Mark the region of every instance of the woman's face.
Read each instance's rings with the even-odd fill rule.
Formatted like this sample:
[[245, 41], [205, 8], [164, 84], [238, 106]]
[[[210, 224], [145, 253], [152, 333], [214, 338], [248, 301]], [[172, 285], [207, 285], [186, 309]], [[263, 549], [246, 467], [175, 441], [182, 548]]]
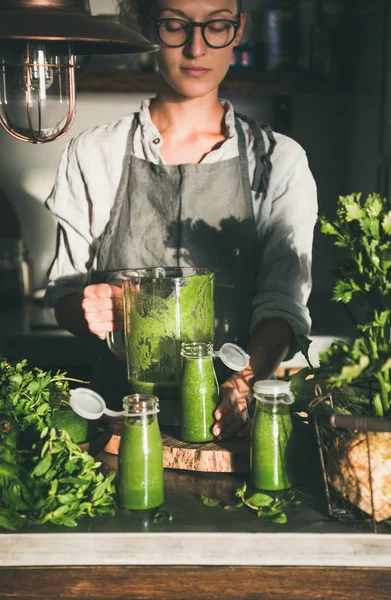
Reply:
[[[185, 46], [174, 48], [164, 46], [158, 38], [155, 26], [151, 24], [146, 33], [157, 43], [161, 44], [161, 50], [158, 54], [157, 58], [160, 74], [171, 88], [181, 96], [189, 98], [202, 97], [217, 89], [227, 72], [231, 62], [233, 47], [239, 44], [247, 16], [242, 15], [240, 28], [233, 42], [225, 48], [211, 48], [206, 44], [199, 27], [195, 27], [191, 38]], [[204, 22], [216, 19], [222, 19], [237, 20], [238, 11], [237, 0], [155, 0], [152, 15], [154, 19], [164, 19], [169, 18], [197, 22]], [[174, 30], [169, 24], [169, 36], [175, 36], [175, 23], [173, 23]]]

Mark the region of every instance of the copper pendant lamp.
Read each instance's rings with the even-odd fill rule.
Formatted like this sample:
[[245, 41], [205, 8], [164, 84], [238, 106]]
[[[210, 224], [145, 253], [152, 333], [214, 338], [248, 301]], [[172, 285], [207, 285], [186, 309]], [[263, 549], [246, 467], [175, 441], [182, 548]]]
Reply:
[[159, 49], [137, 32], [111, 21], [92, 16], [89, 0], [0, 0], [0, 123], [7, 132], [18, 140], [39, 144], [58, 139], [68, 131], [74, 119], [76, 110], [74, 73], [75, 67], [74, 55], [153, 52]]

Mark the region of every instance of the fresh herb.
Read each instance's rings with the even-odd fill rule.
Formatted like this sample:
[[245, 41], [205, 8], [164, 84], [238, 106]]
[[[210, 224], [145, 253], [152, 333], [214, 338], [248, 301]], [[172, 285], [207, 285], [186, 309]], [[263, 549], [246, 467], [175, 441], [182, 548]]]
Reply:
[[328, 373], [328, 383], [337, 388], [354, 383], [358, 383], [370, 380], [374, 383], [373, 403], [375, 415], [390, 417], [390, 406], [391, 384], [390, 378], [391, 360], [389, 347], [390, 339], [391, 295], [391, 202], [377, 194], [369, 195], [363, 204], [359, 193], [339, 198], [336, 219], [331, 222], [324, 217], [320, 218], [322, 233], [336, 237], [335, 245], [347, 249], [349, 257], [344, 263], [339, 265], [333, 296], [335, 301], [347, 304], [353, 300], [365, 310], [366, 318], [365, 323], [357, 324], [357, 328], [362, 334], [351, 347], [341, 342], [334, 343], [320, 356], [321, 368], [326, 369]]
[[97, 469], [102, 465], [72, 441], [67, 431], [51, 427], [52, 416], [61, 406], [68, 403], [68, 379], [64, 373], [50, 374], [38, 369], [28, 371], [26, 360], [13, 366], [3, 360], [0, 364], [0, 405], [2, 432], [2, 443], [0, 447], [0, 526], [12, 530], [18, 530], [30, 524], [51, 523], [73, 527], [81, 517], [114, 514], [114, 472], [105, 477]]
[[222, 505], [220, 501], [216, 499], [208, 497], [202, 494], [201, 495], [201, 500], [204, 505], [211, 507], [217, 507]]
[[211, 507], [219, 507], [228, 510], [233, 510], [245, 507], [256, 513], [259, 518], [266, 519], [274, 523], [287, 523], [287, 517], [284, 510], [288, 505], [292, 503], [294, 499], [293, 494], [289, 499], [277, 500], [266, 494], [258, 492], [252, 494], [246, 497], [247, 485], [245, 482], [242, 486], [236, 490], [235, 495], [238, 499], [238, 502], [231, 504], [225, 504], [219, 500], [201, 494], [201, 500], [204, 505]]
[[364, 307], [369, 317], [367, 323], [359, 328], [369, 331], [378, 339], [386, 340], [385, 327], [391, 313], [391, 280], [390, 276], [391, 260], [391, 202], [377, 194], [369, 195], [364, 204], [361, 203], [361, 194], [354, 194], [347, 196], [339, 197], [337, 208], [337, 218], [330, 223], [323, 215], [320, 219], [322, 233], [336, 237], [335, 245], [347, 249], [350, 257], [337, 267], [337, 276], [333, 296], [334, 300], [345, 304], [353, 300]]
[[172, 515], [169, 511], [165, 510], [157, 510], [154, 514], [152, 520], [153, 518], [153, 523], [157, 524], [158, 523], [166, 519], [171, 522], [173, 520], [173, 516]]
[[0, 412], [11, 414], [22, 430], [30, 428], [38, 432], [42, 431], [46, 426], [51, 426], [51, 417], [62, 406], [69, 406], [69, 382], [74, 381], [78, 383], [84, 383], [67, 377], [65, 373], [58, 372], [54, 375], [37, 368], [28, 371], [26, 359], [12, 366], [5, 360], [1, 360], [0, 365]]

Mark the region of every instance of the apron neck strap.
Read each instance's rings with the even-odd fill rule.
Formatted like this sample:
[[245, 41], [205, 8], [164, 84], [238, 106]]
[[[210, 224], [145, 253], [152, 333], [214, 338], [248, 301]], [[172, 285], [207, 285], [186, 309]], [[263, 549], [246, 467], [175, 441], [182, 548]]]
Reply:
[[[266, 194], [268, 189], [272, 168], [271, 158], [277, 143], [272, 130], [270, 126], [264, 123], [260, 123], [249, 117], [235, 113], [235, 122], [239, 140], [239, 151], [241, 155], [244, 151], [247, 155], [247, 146], [243, 129], [240, 120], [247, 122], [254, 137], [255, 147], [255, 170], [251, 190], [259, 194]], [[266, 147], [263, 132], [265, 132], [269, 142], [269, 146], [266, 151]]]
[[130, 154], [134, 154], [134, 140], [137, 129], [140, 124], [140, 114], [139, 112], [134, 114], [134, 117], [129, 132], [127, 144], [127, 151], [128, 157]]

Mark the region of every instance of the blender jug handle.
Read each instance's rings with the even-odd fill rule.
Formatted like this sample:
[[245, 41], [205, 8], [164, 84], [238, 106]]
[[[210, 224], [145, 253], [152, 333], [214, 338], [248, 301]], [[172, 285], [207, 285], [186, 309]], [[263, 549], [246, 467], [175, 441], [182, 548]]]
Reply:
[[109, 349], [112, 354], [117, 358], [121, 360], [126, 360], [126, 349], [124, 339], [123, 331], [113, 331], [115, 332], [110, 332], [106, 334], [106, 341]]
[[[117, 358], [121, 360], [126, 360], [126, 348], [123, 331], [114, 331], [106, 334], [106, 339], [107, 345], [111, 353]], [[123, 278], [119, 279], [118, 274], [113, 274], [107, 281], [108, 284], [115, 285], [122, 288], [122, 279]], [[118, 286], [119, 281], [121, 285]]]

